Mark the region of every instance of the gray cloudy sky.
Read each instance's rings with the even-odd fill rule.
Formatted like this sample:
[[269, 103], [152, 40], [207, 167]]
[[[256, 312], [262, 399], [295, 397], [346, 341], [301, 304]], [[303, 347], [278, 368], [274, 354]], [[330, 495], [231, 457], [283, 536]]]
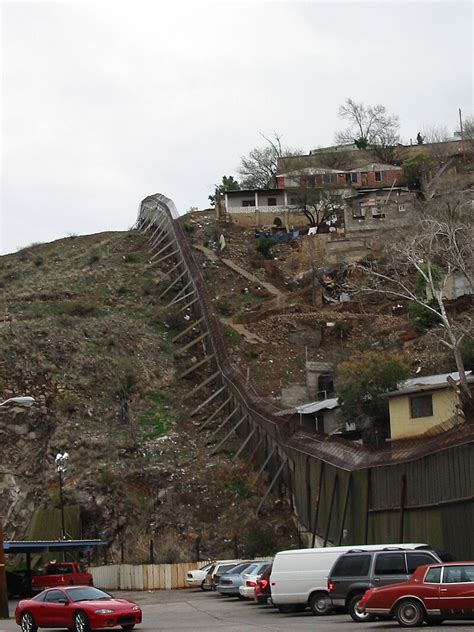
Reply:
[[1, 252], [6, 253], [38, 241], [48, 241], [68, 235], [127, 229], [135, 220], [139, 200], [158, 191], [173, 199], [181, 213], [193, 206], [206, 207], [208, 195], [223, 174], [234, 174], [240, 157], [262, 141], [257, 132], [281, 132], [287, 145], [308, 149], [333, 142], [334, 132], [345, 125], [337, 118], [338, 106], [349, 96], [358, 101], [382, 104], [400, 116], [402, 137], [407, 141], [426, 125], [445, 125], [450, 133], [456, 128], [458, 107], [467, 115], [472, 112], [472, 6], [470, 2], [178, 2], [124, 3], [2, 3], [2, 197]]

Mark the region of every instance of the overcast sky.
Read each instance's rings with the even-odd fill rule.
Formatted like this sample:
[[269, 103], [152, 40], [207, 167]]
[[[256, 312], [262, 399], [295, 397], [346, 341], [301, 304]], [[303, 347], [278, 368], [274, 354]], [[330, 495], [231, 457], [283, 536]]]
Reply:
[[450, 133], [456, 128], [459, 106], [466, 116], [472, 112], [472, 6], [470, 2], [226, 2], [2, 3], [2, 194], [1, 253], [8, 253], [33, 242], [48, 241], [68, 235], [127, 229], [134, 223], [140, 199], [159, 191], [174, 200], [180, 212], [207, 206], [207, 196], [224, 175], [234, 174], [240, 157], [262, 142], [258, 132], [283, 134], [284, 144], [305, 150], [334, 142], [334, 132], [346, 126], [337, 117], [338, 106], [348, 97], [370, 104], [381, 103], [400, 117], [402, 138], [407, 141], [426, 125], [445, 125]]

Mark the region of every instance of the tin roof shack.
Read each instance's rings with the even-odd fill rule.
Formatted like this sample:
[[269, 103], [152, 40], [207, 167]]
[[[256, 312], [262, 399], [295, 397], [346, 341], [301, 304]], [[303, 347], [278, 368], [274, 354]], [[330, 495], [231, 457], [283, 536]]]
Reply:
[[403, 187], [392, 187], [388, 188], [368, 189], [359, 190], [346, 200], [345, 217], [345, 226], [346, 234], [352, 232], [389, 230], [408, 225], [412, 222], [415, 202], [415, 194]]
[[313, 402], [296, 407], [296, 411], [299, 415], [300, 419], [300, 425], [307, 429], [328, 434], [332, 433], [338, 429], [337, 412], [338, 405], [338, 398], [331, 398], [320, 401]]
[[[413, 378], [402, 382], [397, 390], [385, 394], [389, 405], [390, 431], [392, 440], [412, 437], [420, 435], [440, 433], [459, 423], [463, 420], [458, 411], [459, 399], [456, 389], [451, 386], [447, 379], [450, 378], [455, 381], [459, 381], [459, 373], [452, 373]], [[468, 383], [474, 386], [474, 376], [471, 371], [467, 376]]]

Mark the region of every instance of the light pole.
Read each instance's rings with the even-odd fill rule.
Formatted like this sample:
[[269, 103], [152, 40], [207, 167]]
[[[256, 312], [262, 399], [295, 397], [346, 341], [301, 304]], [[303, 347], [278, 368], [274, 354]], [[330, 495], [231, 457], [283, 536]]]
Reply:
[[55, 458], [56, 471], [59, 477], [60, 508], [61, 512], [61, 537], [63, 540], [66, 539], [65, 523], [64, 516], [64, 509], [63, 486], [63, 476], [67, 471], [66, 465], [70, 455], [66, 452], [62, 453], [58, 453]]
[[[3, 535], [3, 523], [1, 515], [0, 517], [0, 619], [8, 619], [9, 617], [7, 584]], [[0, 407], [9, 404], [15, 404], [26, 407], [30, 407], [36, 400], [30, 396], [21, 396], [17, 397], [12, 397], [0, 403]]]

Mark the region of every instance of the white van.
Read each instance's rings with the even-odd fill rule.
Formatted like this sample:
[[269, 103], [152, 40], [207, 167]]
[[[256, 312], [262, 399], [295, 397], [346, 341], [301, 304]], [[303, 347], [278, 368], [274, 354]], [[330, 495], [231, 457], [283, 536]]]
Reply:
[[275, 557], [270, 578], [272, 603], [281, 611], [286, 613], [309, 607], [315, 615], [324, 615], [329, 613], [332, 608], [331, 602], [328, 598], [327, 583], [328, 574], [337, 558], [342, 554], [354, 549], [375, 550], [387, 548], [394, 549], [432, 549], [428, 544], [420, 544], [405, 543], [395, 544], [357, 545], [289, 550], [278, 552]]

